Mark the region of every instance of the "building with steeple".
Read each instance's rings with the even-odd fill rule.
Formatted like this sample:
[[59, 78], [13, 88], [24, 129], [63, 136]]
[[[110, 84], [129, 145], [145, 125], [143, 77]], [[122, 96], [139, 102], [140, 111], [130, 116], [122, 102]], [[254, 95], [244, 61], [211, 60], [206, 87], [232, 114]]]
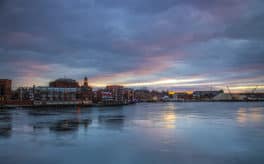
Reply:
[[93, 90], [91, 86], [89, 86], [88, 82], [88, 78], [86, 77], [84, 77], [83, 84], [81, 87], [81, 92], [80, 96], [82, 100], [92, 100], [93, 98]]
[[84, 79], [84, 83], [83, 86], [86, 87], [88, 87], [88, 79], [85, 75]]

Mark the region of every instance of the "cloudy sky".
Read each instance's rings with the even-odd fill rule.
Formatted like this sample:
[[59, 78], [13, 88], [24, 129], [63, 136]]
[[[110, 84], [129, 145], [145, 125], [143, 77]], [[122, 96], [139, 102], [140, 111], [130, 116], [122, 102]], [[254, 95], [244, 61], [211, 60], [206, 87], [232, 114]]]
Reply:
[[260, 89], [263, 88], [264, 74], [264, 0], [259, 0], [0, 0], [0, 78], [9, 78], [14, 80], [14, 86], [47, 85], [50, 80], [62, 77], [66, 77], [81, 80], [84, 76], [88, 76], [90, 84], [94, 86], [103, 86], [107, 84], [122, 84], [132, 87], [172, 88], [185, 90], [215, 87], [225, 88], [228, 84], [233, 90], [253, 89], [258, 84]]

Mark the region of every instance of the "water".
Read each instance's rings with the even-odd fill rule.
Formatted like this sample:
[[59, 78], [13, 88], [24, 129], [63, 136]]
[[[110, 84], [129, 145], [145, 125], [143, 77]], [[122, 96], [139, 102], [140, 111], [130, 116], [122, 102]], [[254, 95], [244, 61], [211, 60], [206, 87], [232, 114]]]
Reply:
[[246, 163], [257, 164], [264, 163], [264, 102], [256, 103], [152, 103], [141, 104], [119, 107], [94, 107], [77, 109], [71, 108], [60, 108], [62, 109], [51, 108], [37, 111], [29, 109], [23, 110], [18, 110], [0, 111], [0, 164], [40, 164], [44, 163], [55, 164], [62, 163], [69, 164], [90, 163], [131, 164], [165, 164], [170, 163], [189, 164], [193, 163], [204, 164], [209, 164], [213, 163], [218, 164], [234, 163], [241, 164]]

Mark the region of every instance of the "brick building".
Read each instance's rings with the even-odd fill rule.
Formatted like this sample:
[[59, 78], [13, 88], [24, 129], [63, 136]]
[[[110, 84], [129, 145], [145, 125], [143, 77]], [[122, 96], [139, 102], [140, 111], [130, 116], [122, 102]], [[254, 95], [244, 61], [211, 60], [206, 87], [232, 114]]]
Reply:
[[72, 79], [63, 78], [59, 78], [61, 79], [58, 79], [54, 81], [50, 82], [49, 86], [51, 87], [62, 88], [78, 88], [80, 87], [77, 81]]
[[4, 101], [10, 99], [12, 93], [11, 89], [12, 83], [12, 81], [8, 79], [0, 79], [0, 101]]
[[110, 85], [112, 86], [107, 86], [106, 89], [106, 91], [111, 92], [113, 97], [113, 100], [117, 102], [123, 102], [124, 100], [124, 87], [119, 85]]
[[135, 94], [133, 89], [129, 88], [125, 88], [124, 91], [124, 96], [125, 102], [126, 100], [129, 104], [130, 103], [134, 102], [135, 98]]

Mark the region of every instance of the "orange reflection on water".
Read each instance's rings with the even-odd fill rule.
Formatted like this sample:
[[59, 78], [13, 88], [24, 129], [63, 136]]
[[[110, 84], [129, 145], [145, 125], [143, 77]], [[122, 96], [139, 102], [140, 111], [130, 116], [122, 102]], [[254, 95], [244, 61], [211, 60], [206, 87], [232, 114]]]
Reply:
[[260, 108], [240, 108], [237, 113], [237, 121], [240, 123], [254, 122], [258, 122], [262, 120], [263, 118], [263, 112], [262, 114], [263, 108], [258, 107]]
[[174, 112], [170, 112], [168, 113], [167, 113], [164, 115], [163, 120], [165, 123], [165, 127], [168, 128], [175, 128], [176, 126], [175, 122], [176, 124], [176, 118], [177, 118], [175, 113]]
[[166, 110], [168, 111], [166, 112], [165, 112], [163, 116], [163, 120], [165, 124], [165, 127], [168, 128], [175, 128], [176, 126], [176, 120], [177, 118], [176, 113], [175, 111], [176, 107], [174, 103], [170, 103], [172, 104], [169, 104]]

